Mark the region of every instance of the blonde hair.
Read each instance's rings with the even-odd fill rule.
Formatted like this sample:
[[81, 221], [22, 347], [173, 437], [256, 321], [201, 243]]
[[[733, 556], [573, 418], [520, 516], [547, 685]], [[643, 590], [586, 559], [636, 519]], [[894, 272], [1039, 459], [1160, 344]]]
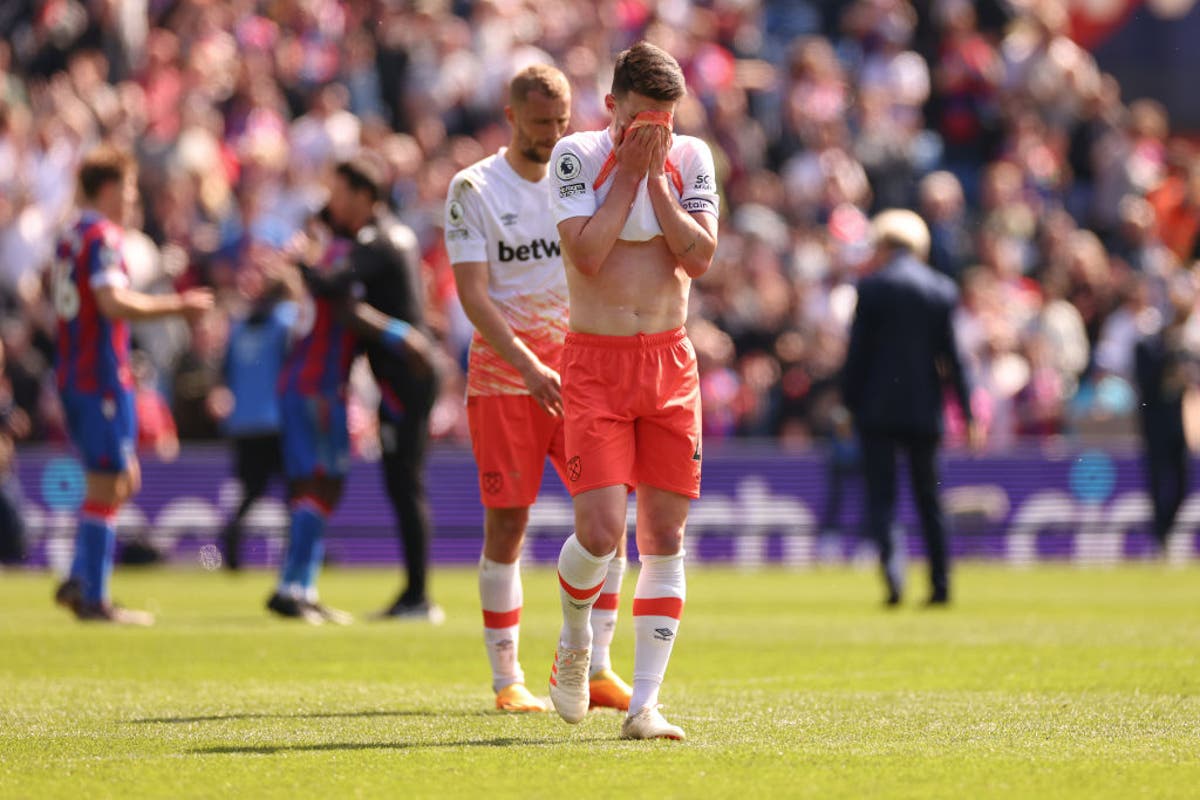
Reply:
[[555, 67], [546, 64], [538, 63], [524, 68], [514, 76], [510, 84], [509, 101], [511, 105], [517, 106], [524, 102], [531, 92], [536, 91], [554, 100], [570, 96], [570, 85], [565, 75]]
[[873, 217], [871, 224], [872, 239], [876, 246], [907, 250], [923, 260], [927, 258], [930, 250], [930, 233], [925, 223], [919, 215], [909, 209], [888, 209]]

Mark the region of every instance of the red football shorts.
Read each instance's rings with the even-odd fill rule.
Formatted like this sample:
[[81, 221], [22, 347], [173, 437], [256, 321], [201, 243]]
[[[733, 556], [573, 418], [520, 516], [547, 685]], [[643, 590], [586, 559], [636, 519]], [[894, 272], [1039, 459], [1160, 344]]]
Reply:
[[567, 458], [566, 485], [572, 496], [592, 489], [623, 484], [631, 490], [641, 483], [694, 498], [699, 496], [701, 469], [701, 409], [698, 370], [694, 350], [683, 327], [672, 331], [631, 336], [608, 336], [571, 332], [567, 335], [563, 359], [562, 378]]
[[514, 508], [531, 506], [538, 496], [547, 455], [564, 483], [565, 454], [562, 419], [550, 415], [529, 395], [468, 396], [467, 403], [469, 432], [479, 475], [481, 503], [487, 508]]

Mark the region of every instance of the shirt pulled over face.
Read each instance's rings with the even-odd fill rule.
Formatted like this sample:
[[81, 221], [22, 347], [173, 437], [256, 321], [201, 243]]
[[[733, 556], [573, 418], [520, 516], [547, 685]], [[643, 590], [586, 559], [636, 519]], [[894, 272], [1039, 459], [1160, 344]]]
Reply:
[[[616, 147], [609, 130], [575, 133], [559, 141], [553, 152], [550, 171], [551, 195], [555, 222], [594, 215], [611, 190], [616, 169], [604, 169]], [[691, 213], [719, 214], [719, 200], [711, 151], [705, 142], [695, 137], [673, 134], [667, 160], [678, 172], [678, 180], [672, 177], [671, 186], [684, 209]], [[619, 238], [625, 241], [648, 241], [663, 234], [650, 200], [647, 182], [643, 177]]]

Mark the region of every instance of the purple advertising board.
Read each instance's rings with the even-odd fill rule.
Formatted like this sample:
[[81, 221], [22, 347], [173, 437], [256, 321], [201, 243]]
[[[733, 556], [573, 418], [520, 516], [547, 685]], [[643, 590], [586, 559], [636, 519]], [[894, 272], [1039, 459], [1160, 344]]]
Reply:
[[[1148, 525], [1151, 510], [1137, 453], [1048, 446], [980, 457], [949, 453], [942, 460], [942, 485], [954, 552], [960, 558], [999, 559], [1018, 564], [1050, 559], [1102, 564], [1152, 554]], [[744, 565], [779, 564], [801, 567], [817, 562], [869, 557], [869, 547], [860, 540], [863, 503], [860, 476], [848, 476], [840, 512], [834, 519], [826, 518], [830, 470], [820, 451], [787, 452], [769, 444], [718, 444], [706, 447], [701, 499], [694, 504], [687, 530], [690, 560]], [[213, 542], [239, 497], [227, 451], [218, 447], [187, 447], [174, 463], [145, 462], [143, 491], [118, 518], [121, 542], [141, 539], [175, 562], [220, 563]], [[32, 565], [62, 569], [70, 558], [75, 510], [82, 498], [83, 475], [76, 460], [66, 451], [27, 448], [19, 453], [17, 473], [22, 489]], [[471, 563], [478, 559], [483, 515], [470, 450], [442, 445], [433, 451], [426, 474], [435, 527], [431, 556], [437, 563]], [[359, 565], [396, 563], [399, 557], [393, 518], [376, 463], [358, 462], [352, 467], [343, 501], [331, 519], [327, 551], [332, 562]], [[571, 500], [552, 470], [547, 470], [539, 500], [532, 511], [525, 563], [550, 563], [572, 526]], [[247, 517], [245, 562], [261, 566], [277, 564], [286, 530], [286, 509], [280, 484]], [[1180, 563], [1196, 557], [1200, 524], [1200, 494], [1193, 485], [1183, 507], [1166, 557]], [[914, 557], [921, 555], [915, 511], [901, 470], [898, 517]]]

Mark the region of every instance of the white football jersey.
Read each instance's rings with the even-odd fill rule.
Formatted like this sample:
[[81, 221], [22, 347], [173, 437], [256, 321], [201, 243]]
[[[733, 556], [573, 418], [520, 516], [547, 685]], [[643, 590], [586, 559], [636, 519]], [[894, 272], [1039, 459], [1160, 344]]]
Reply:
[[[489, 295], [517, 336], [547, 365], [558, 370], [567, 329], [568, 297], [559, 238], [550, 203], [550, 178], [534, 183], [519, 176], [504, 157], [504, 147], [498, 154], [484, 159], [456, 174], [451, 183], [445, 209], [445, 243], [451, 263], [487, 262], [489, 271]], [[476, 332], [469, 350], [468, 395], [524, 394], [528, 391], [520, 374]]]
[[[598, 188], [594, 184], [614, 145], [610, 132], [605, 130], [575, 133], [560, 140], [555, 147], [551, 160], [552, 198], [556, 223], [575, 217], [589, 217], [595, 214], [611, 189], [615, 170]], [[674, 135], [667, 159], [678, 168], [682, 179], [682, 191], [679, 195], [680, 202], [686, 211], [719, 214], [719, 203], [711, 151], [705, 141], [690, 136]], [[645, 241], [663, 235], [650, 200], [647, 184], [643, 178], [619, 238], [628, 241]]]

